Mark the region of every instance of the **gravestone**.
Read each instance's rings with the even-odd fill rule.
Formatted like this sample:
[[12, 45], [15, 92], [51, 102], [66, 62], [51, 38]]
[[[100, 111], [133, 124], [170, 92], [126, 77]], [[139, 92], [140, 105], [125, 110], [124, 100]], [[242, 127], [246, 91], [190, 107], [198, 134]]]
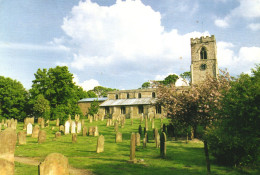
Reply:
[[77, 141], [77, 134], [73, 133], [72, 136], [72, 143], [76, 143]]
[[18, 132], [18, 144], [20, 145], [22, 145], [26, 144], [26, 132], [25, 131], [22, 131]]
[[146, 138], [144, 136], [143, 141], [143, 148], [146, 148]]
[[60, 122], [58, 117], [56, 120], [56, 126], [58, 127]]
[[15, 130], [16, 130], [16, 125], [14, 120], [11, 120], [11, 122], [10, 127]]
[[44, 128], [45, 126], [45, 122], [43, 118], [41, 120], [41, 128]]
[[97, 153], [104, 152], [104, 136], [102, 135], [100, 135], [97, 140], [97, 147], [96, 151]]
[[154, 119], [152, 119], [152, 129], [154, 129]]
[[87, 136], [87, 132], [88, 130], [86, 126], [84, 126], [83, 129], [83, 136]]
[[39, 130], [39, 125], [36, 125], [33, 129], [32, 134], [33, 139], [34, 138], [38, 138]]
[[118, 122], [116, 121], [114, 125], [114, 131], [117, 132], [118, 132]]
[[73, 121], [72, 120], [71, 127], [71, 132], [72, 134], [76, 133], [76, 123]]
[[148, 130], [148, 125], [147, 114], [145, 117], [145, 126], [147, 132]]
[[40, 116], [38, 119], [38, 124], [42, 124], [41, 123], [42, 118]]
[[51, 153], [46, 157], [44, 161], [39, 164], [38, 169], [39, 175], [69, 175], [69, 167], [68, 160], [66, 157], [61, 154], [57, 153]]
[[141, 137], [142, 133], [142, 128], [140, 124], [138, 130], [138, 131]]
[[160, 147], [160, 136], [157, 130], [157, 133], [155, 135], [155, 142], [156, 146], [155, 144], [156, 148], [158, 148]]
[[8, 128], [1, 132], [0, 133], [0, 170], [0, 174], [3, 175], [14, 175], [14, 166], [15, 168], [14, 159], [14, 155], [17, 138], [15, 130], [12, 129], [12, 128]]
[[99, 136], [98, 127], [96, 126], [95, 125], [94, 136]]
[[56, 132], [55, 134], [55, 138], [57, 138], [61, 137], [61, 132]]
[[118, 132], [117, 131], [116, 136], [115, 142], [117, 143], [122, 142], [122, 133]]
[[93, 122], [93, 118], [94, 117], [90, 116], [89, 121], [91, 124]]
[[108, 118], [107, 121], [106, 125], [107, 127], [110, 126], [110, 123]]
[[63, 133], [65, 132], [64, 127], [65, 126], [61, 125], [59, 127], [59, 131]]
[[81, 133], [81, 122], [78, 122], [77, 125], [77, 133]]
[[39, 131], [38, 140], [39, 145], [40, 144], [45, 142], [46, 138], [46, 131], [42, 130]]
[[163, 158], [167, 157], [166, 156], [166, 135], [163, 131], [160, 136], [160, 156]]
[[135, 148], [136, 150], [135, 145], [135, 137], [136, 139], [135, 133], [133, 133], [131, 134], [130, 147], [130, 162], [135, 163], [136, 163], [135, 154]]
[[65, 135], [70, 133], [70, 122], [68, 121], [66, 121], [65, 126]]
[[140, 134], [139, 133], [136, 133], [135, 137], [136, 136], [135, 140], [136, 146], [140, 146]]
[[83, 128], [85, 121], [83, 118], [81, 121], [81, 125]]
[[94, 131], [96, 129], [92, 126], [90, 126], [89, 129], [89, 136], [93, 136], [94, 135]]
[[28, 123], [26, 129], [27, 127], [27, 135], [31, 135], [32, 133], [32, 124], [30, 123]]

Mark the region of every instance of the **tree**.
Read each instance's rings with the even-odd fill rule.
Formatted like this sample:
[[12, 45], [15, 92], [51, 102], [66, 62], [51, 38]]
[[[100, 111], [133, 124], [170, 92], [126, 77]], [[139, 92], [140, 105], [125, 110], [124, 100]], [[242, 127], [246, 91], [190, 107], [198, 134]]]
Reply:
[[88, 114], [92, 116], [94, 116], [94, 114], [97, 114], [99, 109], [99, 105], [98, 101], [94, 100], [91, 104], [91, 106], [90, 106]]
[[50, 108], [49, 101], [45, 99], [43, 95], [41, 93], [36, 99], [35, 104], [34, 102], [33, 108], [34, 114], [47, 120], [48, 119], [50, 118]]
[[[201, 84], [197, 85], [191, 85], [190, 89], [179, 91], [173, 84], [170, 86], [160, 86], [157, 93], [158, 97], [158, 103], [164, 107], [171, 118], [173, 123], [179, 123], [186, 127], [191, 126], [195, 127], [198, 125], [202, 126], [205, 132], [211, 126], [212, 122], [218, 118], [216, 114], [216, 109], [220, 109], [221, 107], [220, 99], [223, 97], [223, 92], [228, 90], [230, 87], [230, 78], [228, 74], [229, 73], [225, 73], [217, 78], [210, 77], [208, 76], [206, 81]], [[210, 172], [210, 167], [207, 138], [203, 137], [205, 157], [206, 156], [207, 171]]]
[[2, 76], [0, 76], [0, 114], [2, 117], [10, 119], [11, 118], [22, 120], [25, 116], [26, 118], [26, 109], [25, 109], [28, 98], [28, 93], [21, 83], [17, 81], [10, 78], [6, 78]]
[[191, 72], [189, 71], [187, 72], [182, 72], [184, 73], [180, 74], [180, 78], [181, 77], [184, 79], [188, 80], [190, 83], [191, 79]]
[[95, 89], [91, 90], [99, 97], [107, 97], [107, 93], [110, 91], [118, 90], [116, 89], [108, 88], [100, 86], [97, 86], [93, 88]]
[[236, 81], [232, 82], [232, 86], [229, 91], [225, 92], [222, 101], [221, 99], [222, 106], [218, 112], [218, 115], [222, 116], [221, 120], [214, 122], [214, 126], [208, 133], [208, 138], [210, 150], [218, 162], [230, 165], [242, 165], [254, 164], [257, 160], [259, 156], [259, 152], [260, 140], [259, 138], [260, 132], [260, 65], [259, 64], [256, 69], [252, 70], [252, 76], [245, 74], [241, 74]]
[[175, 83], [178, 79], [179, 78], [178, 75], [174, 74], [170, 74], [172, 75], [168, 75], [162, 82], [162, 84], [166, 85], [175, 84]]
[[[34, 75], [35, 75], [35, 80], [33, 80], [33, 84], [30, 90], [31, 97], [30, 102], [32, 106], [35, 102], [38, 95], [42, 94], [46, 100], [48, 100], [50, 104], [51, 115], [51, 119], [56, 119], [58, 115], [61, 117], [65, 117], [61, 109], [63, 109], [69, 114], [73, 115], [77, 114], [81, 114], [80, 110], [77, 104], [78, 100], [82, 99], [87, 97], [88, 93], [84, 91], [81, 87], [75, 85], [73, 81], [73, 74], [71, 74], [66, 66], [58, 67], [43, 70], [39, 69], [37, 71]], [[62, 112], [60, 115], [59, 112]], [[58, 108], [58, 110], [55, 109]]]
[[150, 87], [151, 86], [150, 82], [146, 82], [142, 84], [142, 89], [145, 89]]

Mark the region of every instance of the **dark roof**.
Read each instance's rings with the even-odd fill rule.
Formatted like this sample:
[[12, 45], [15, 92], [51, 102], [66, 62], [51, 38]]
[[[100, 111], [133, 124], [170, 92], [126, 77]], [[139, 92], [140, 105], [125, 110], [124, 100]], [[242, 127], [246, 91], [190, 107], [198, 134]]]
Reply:
[[109, 98], [105, 97], [101, 97], [99, 98], [85, 98], [78, 101], [79, 102], [90, 102], [97, 101], [101, 101], [101, 102], [106, 100]]
[[156, 98], [140, 98], [136, 99], [122, 99], [112, 100], [108, 100], [104, 102], [100, 105], [101, 107], [112, 106], [119, 106], [136, 105], [144, 105], [155, 104], [156, 102]]

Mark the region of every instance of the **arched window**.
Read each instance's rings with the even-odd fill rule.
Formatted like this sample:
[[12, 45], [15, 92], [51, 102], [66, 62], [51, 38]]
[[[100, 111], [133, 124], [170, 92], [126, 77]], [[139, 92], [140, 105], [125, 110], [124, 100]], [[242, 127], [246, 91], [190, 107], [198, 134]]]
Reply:
[[116, 93], [115, 98], [118, 99], [118, 94], [117, 95]]
[[205, 47], [202, 47], [201, 51], [200, 52], [200, 58], [203, 59], [207, 59], [207, 52]]
[[155, 98], [156, 96], [155, 92], [152, 92], [152, 98]]
[[142, 98], [142, 97], [141, 93], [138, 93], [138, 98]]
[[121, 114], [126, 114], [126, 110], [125, 106], [121, 106]]
[[141, 114], [142, 114], [144, 109], [142, 105], [141, 105], [139, 106], [138, 107], [138, 113]]
[[127, 99], [131, 98], [130, 97], [129, 93], [127, 93]]
[[161, 114], [161, 107], [162, 106], [158, 105], [156, 107], [156, 112], [157, 114]]

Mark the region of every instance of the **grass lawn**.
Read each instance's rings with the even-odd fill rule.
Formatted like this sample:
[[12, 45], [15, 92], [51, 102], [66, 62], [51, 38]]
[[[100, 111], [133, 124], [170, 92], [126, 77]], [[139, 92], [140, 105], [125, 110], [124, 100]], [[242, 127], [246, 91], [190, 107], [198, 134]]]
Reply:
[[[123, 134], [123, 143], [115, 143], [115, 136], [114, 127], [106, 127], [106, 120], [90, 123], [85, 118], [85, 123], [86, 127], [98, 125], [99, 133], [105, 136], [105, 152], [97, 154], [96, 151], [97, 137], [89, 136], [83, 138], [82, 133], [77, 135], [77, 143], [72, 143], [71, 135], [62, 135], [62, 137], [54, 141], [55, 132], [59, 131], [57, 126], [54, 130], [51, 130], [52, 126], [56, 126], [54, 121], [50, 122], [50, 126], [44, 129], [47, 133], [47, 139], [45, 143], [39, 144], [37, 143], [37, 139], [27, 136], [27, 145], [16, 145], [15, 156], [30, 157], [42, 162], [47, 155], [54, 152], [61, 153], [69, 159], [69, 165], [75, 168], [86, 169], [91, 170], [94, 174], [105, 175], [103, 174], [138, 175], [164, 174], [187, 175], [206, 174], [206, 167], [203, 147], [203, 143], [199, 141], [191, 141], [187, 144], [182, 141], [175, 141], [168, 137], [167, 146], [167, 155], [166, 159], [162, 159], [159, 157], [160, 151], [155, 145], [150, 123], [148, 132], [150, 141], [145, 149], [141, 146], [137, 147], [136, 156], [136, 160], [143, 160], [136, 164], [128, 163], [130, 151], [130, 136], [132, 132], [138, 132], [138, 127], [140, 123], [140, 120], [134, 120], [134, 124], [132, 127], [131, 124], [130, 119], [126, 119], [126, 123], [124, 128], [119, 127], [119, 131]], [[226, 175], [259, 174], [259, 170], [243, 170], [230, 167], [226, 167], [215, 164], [213, 158], [211, 158], [211, 167], [213, 175]], [[16, 162], [15, 167], [15, 174], [18, 175], [38, 174], [38, 168], [39, 167]], [[160, 128], [160, 119], [155, 120], [155, 127]], [[23, 129], [23, 124], [19, 123], [18, 126], [17, 133]], [[162, 122], [167, 123], [166, 119]], [[144, 127], [144, 121], [141, 126]]]

